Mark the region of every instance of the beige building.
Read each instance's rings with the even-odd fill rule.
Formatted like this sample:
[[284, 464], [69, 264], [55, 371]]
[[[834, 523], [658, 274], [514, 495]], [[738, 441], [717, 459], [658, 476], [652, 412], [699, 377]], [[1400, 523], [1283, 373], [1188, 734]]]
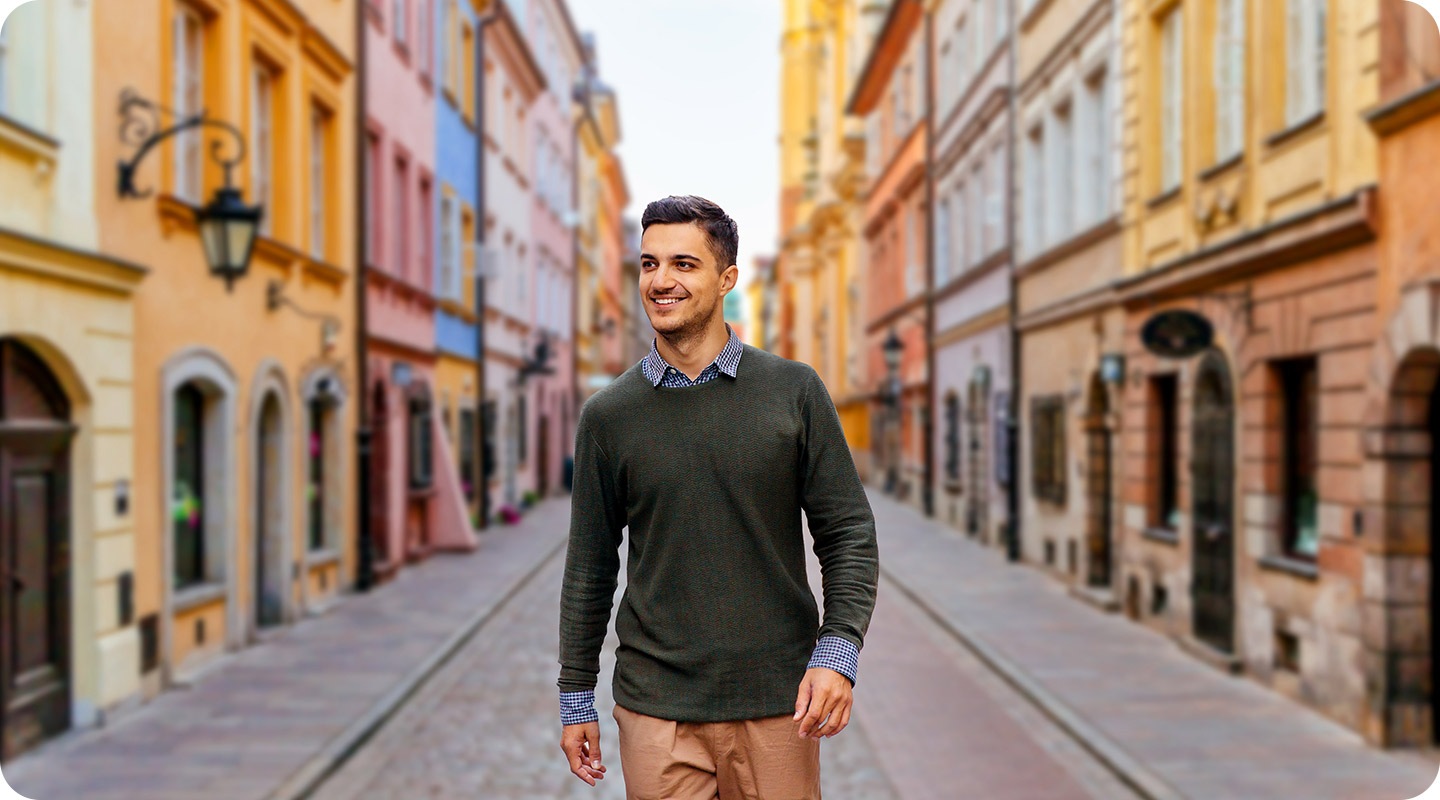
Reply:
[[1121, 104], [1124, 96], [1119, 55], [1119, 8], [1117, 3], [1061, 0], [1039, 6], [1021, 20], [1017, 32], [1017, 167], [1014, 199], [1017, 218], [1017, 326], [1022, 368], [1020, 418], [1022, 557], [1108, 605], [1114, 605], [1115, 526], [1118, 513], [1118, 430], [1122, 392], [1125, 321], [1115, 286], [1123, 274], [1121, 223]]
[[[0, 510], [0, 546], [12, 575], [0, 597], [0, 650], [24, 671], [6, 670], [0, 698], [5, 760], [72, 726], [94, 725], [119, 706], [139, 701], [143, 635], [137, 623], [135, 480], [134, 294], [148, 270], [132, 262], [100, 254], [96, 187], [113, 190], [113, 163], [97, 158], [94, 133], [113, 129], [96, 121], [91, 8], [75, 3], [29, 3], [6, 20], [0, 57], [0, 258]], [[111, 183], [96, 184], [97, 163], [110, 167]]]

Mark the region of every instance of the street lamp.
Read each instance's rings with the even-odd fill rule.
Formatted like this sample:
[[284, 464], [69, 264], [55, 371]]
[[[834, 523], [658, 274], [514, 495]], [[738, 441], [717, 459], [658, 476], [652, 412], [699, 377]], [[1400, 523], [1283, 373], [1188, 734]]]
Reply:
[[898, 489], [899, 477], [898, 472], [901, 413], [900, 403], [901, 397], [901, 387], [899, 371], [905, 343], [898, 337], [896, 330], [892, 327], [882, 346], [883, 357], [887, 368], [887, 379], [883, 397], [891, 412], [891, 430], [887, 432], [890, 454], [888, 459], [885, 491], [893, 495]]
[[[211, 156], [224, 170], [224, 182], [207, 205], [194, 211], [206, 260], [211, 274], [224, 278], [228, 291], [233, 289], [233, 282], [247, 272], [254, 243], [263, 213], [263, 208], [244, 204], [240, 191], [232, 185], [232, 170], [245, 158], [246, 142], [240, 131], [232, 124], [208, 117], [204, 109], [183, 118], [174, 111], [137, 95], [133, 90], [127, 89], [121, 92], [120, 112], [122, 119], [120, 138], [123, 143], [136, 146], [137, 150], [131, 158], [118, 164], [117, 192], [121, 198], [143, 198], [152, 195], [151, 189], [139, 190], [135, 184], [135, 176], [139, 166], [149, 152], [166, 139], [195, 128], [212, 127], [229, 133], [236, 143], [234, 156], [227, 158], [220, 157], [220, 142], [214, 142], [210, 148]], [[171, 127], [161, 129], [161, 114], [179, 118]]]

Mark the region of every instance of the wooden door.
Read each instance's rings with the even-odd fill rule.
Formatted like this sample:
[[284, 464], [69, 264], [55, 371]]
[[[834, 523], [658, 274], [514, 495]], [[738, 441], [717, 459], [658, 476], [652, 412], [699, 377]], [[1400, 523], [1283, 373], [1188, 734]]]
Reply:
[[70, 727], [70, 683], [69, 446], [73, 433], [67, 400], [58, 382], [39, 358], [17, 342], [0, 340], [0, 724], [4, 727], [0, 756], [7, 760]]
[[1096, 374], [1091, 383], [1091, 398], [1086, 420], [1086, 496], [1087, 582], [1089, 586], [1101, 588], [1112, 586], [1112, 558], [1111, 479], [1112, 443], [1111, 433], [1107, 425], [1108, 407], [1108, 394], [1104, 384]]
[[538, 421], [537, 446], [537, 467], [538, 471], [537, 494], [540, 498], [547, 497], [549, 488], [550, 468], [549, 421], [548, 415], [542, 414]]
[[1192, 591], [1194, 614], [1193, 624], [1196, 638], [1225, 653], [1233, 652], [1235, 603], [1233, 580], [1234, 558], [1234, 408], [1231, 376], [1223, 356], [1214, 350], [1203, 357], [1196, 379], [1192, 433], [1193, 538], [1194, 542]]

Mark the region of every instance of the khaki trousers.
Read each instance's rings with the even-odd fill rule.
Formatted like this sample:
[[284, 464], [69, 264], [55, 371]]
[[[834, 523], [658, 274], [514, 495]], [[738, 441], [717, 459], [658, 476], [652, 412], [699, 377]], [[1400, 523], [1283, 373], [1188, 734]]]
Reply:
[[798, 738], [798, 724], [788, 715], [752, 720], [710, 723], [678, 723], [640, 714], [616, 705], [613, 713], [619, 728], [619, 746], [627, 800], [814, 800], [820, 800], [819, 740]]

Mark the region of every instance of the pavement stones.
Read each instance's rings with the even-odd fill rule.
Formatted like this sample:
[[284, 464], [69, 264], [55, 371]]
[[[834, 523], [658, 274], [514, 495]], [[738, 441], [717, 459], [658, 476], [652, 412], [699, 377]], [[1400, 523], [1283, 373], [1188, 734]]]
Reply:
[[1137, 770], [1140, 785], [1152, 796], [1208, 798], [1367, 798], [1401, 800], [1419, 795], [1436, 778], [1436, 765], [1413, 753], [1379, 751], [1366, 745], [1358, 734], [1246, 678], [1226, 675], [1187, 655], [1168, 638], [1116, 616], [1106, 615], [1071, 597], [1057, 583], [1036, 570], [1005, 563], [1002, 553], [983, 546], [873, 491], [871, 495], [880, 537], [881, 564], [884, 572], [978, 654], [1064, 725], [1070, 725], [1096, 754]]
[[4, 766], [4, 779], [22, 796], [38, 799], [130, 800], [168, 797], [213, 800], [282, 796], [304, 787], [392, 711], [461, 639], [466, 630], [481, 622], [536, 565], [562, 548], [568, 525], [568, 500], [541, 503], [515, 527], [494, 528], [482, 535], [481, 549], [469, 554], [442, 554], [400, 572], [395, 580], [365, 595], [351, 595], [322, 616], [303, 620], [273, 639], [233, 654], [189, 688], [168, 691], [103, 728], [73, 731]]

